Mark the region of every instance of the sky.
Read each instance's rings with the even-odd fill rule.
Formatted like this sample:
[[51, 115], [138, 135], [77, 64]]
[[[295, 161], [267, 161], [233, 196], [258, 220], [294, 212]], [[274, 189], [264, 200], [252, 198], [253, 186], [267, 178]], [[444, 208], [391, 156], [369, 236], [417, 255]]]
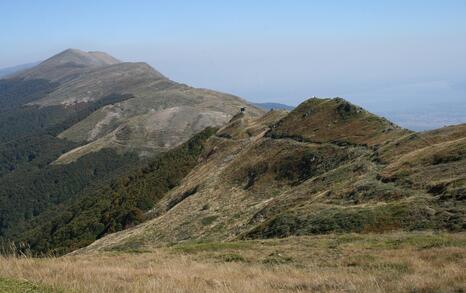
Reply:
[[466, 0], [405, 0], [375, 1], [351, 0], [304, 1], [292, 0], [180, 1], [67, 0], [55, 1], [0, 0], [0, 68], [42, 60], [68, 48], [105, 51], [124, 61], [145, 61], [171, 79], [198, 87], [209, 88], [235, 94], [254, 102], [278, 102], [295, 106], [310, 96], [329, 97], [340, 96], [411, 129], [427, 129], [466, 121]]

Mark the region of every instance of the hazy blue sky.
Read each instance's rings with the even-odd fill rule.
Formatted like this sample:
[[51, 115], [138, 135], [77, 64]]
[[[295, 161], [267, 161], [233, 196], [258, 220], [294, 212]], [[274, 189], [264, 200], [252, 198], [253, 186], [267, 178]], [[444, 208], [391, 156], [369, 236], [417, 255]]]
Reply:
[[41, 1], [1, 0], [0, 5], [0, 68], [43, 59], [69, 47], [105, 51], [125, 61], [146, 61], [172, 79], [199, 87], [211, 88], [236, 94], [253, 101], [273, 101], [295, 105], [310, 96], [342, 96], [410, 127], [419, 129], [466, 121], [466, 0], [444, 0], [328, 1], [201, 1], [90, 1]]

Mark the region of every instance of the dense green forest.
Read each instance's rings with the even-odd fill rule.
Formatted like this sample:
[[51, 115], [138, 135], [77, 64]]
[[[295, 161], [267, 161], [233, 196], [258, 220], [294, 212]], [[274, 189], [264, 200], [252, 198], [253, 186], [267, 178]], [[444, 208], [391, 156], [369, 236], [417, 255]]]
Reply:
[[64, 153], [80, 145], [79, 144], [56, 138], [58, 134], [105, 105], [116, 103], [133, 97], [115, 94], [94, 102], [63, 106], [38, 107], [24, 104], [42, 98], [57, 86], [44, 80], [0, 80], [0, 187], [0, 242], [27, 243], [34, 253], [54, 253], [61, 254], [86, 245], [108, 233], [118, 231], [139, 223], [145, 219], [145, 214], [167, 191], [176, 186], [185, 175], [195, 166], [202, 151], [204, 141], [214, 133], [215, 129], [209, 128], [174, 150], [159, 155], [146, 164], [135, 154], [122, 155], [108, 149], [89, 154], [70, 164], [64, 165], [50, 164]]
[[[196, 164], [204, 148], [204, 143], [217, 129], [208, 128], [182, 145], [170, 151], [160, 154], [144, 167], [134, 168], [117, 178], [84, 190], [69, 200], [53, 207], [28, 221], [28, 225], [20, 227], [8, 238], [23, 243], [27, 243], [34, 253], [47, 253], [62, 254], [87, 245], [106, 234], [124, 229], [139, 223], [145, 220], [144, 212], [148, 211], [168, 191], [179, 184], [180, 180], [187, 175]], [[83, 167], [76, 164], [77, 169]]]
[[83, 119], [96, 110], [106, 105], [116, 103], [133, 97], [132, 96], [113, 94], [95, 102], [78, 104], [70, 106], [54, 106], [48, 107], [28, 106], [23, 104], [42, 98], [57, 86], [44, 80], [28, 80], [6, 79], [0, 81], [0, 177], [21, 167], [31, 170], [45, 167], [63, 153], [79, 145], [76, 143], [56, 138], [59, 133]]
[[32, 171], [44, 168], [62, 154], [71, 149], [78, 146], [78, 144], [73, 142], [59, 139], [51, 135], [44, 134], [44, 135], [27, 136], [20, 138], [1, 144], [0, 145], [0, 178], [5, 175], [16, 170], [21, 169]]
[[13, 109], [17, 108], [23, 105], [43, 97], [54, 90], [58, 85], [58, 83], [53, 83], [46, 80], [40, 79], [27, 80], [17, 79], [0, 79], [0, 113]]
[[[8, 108], [0, 112], [0, 143], [8, 142], [15, 139], [21, 138], [25, 136], [36, 136], [42, 134], [57, 135], [74, 124], [85, 118], [93, 112], [106, 105], [123, 101], [133, 97], [130, 95], [112, 94], [97, 101], [88, 103], [79, 103], [74, 105], [62, 106], [52, 106], [46, 107], [18, 105], [13, 107], [14, 103], [7, 104]], [[0, 88], [0, 102], [8, 97]], [[18, 93], [17, 100], [26, 100]], [[13, 96], [13, 93], [7, 94]], [[37, 98], [42, 96], [34, 96]]]
[[0, 238], [7, 239], [14, 238], [18, 231], [24, 231], [30, 224], [32, 219], [49, 209], [54, 208], [62, 209], [64, 203], [71, 200], [85, 189], [125, 173], [127, 169], [136, 166], [142, 163], [138, 156], [131, 154], [120, 155], [111, 150], [104, 150], [90, 154], [71, 164], [65, 165], [54, 165], [50, 164], [62, 154], [78, 146], [77, 143], [56, 138], [57, 134], [83, 119], [96, 110], [106, 105], [122, 101], [133, 97], [128, 95], [110, 95], [98, 101], [67, 106], [56, 106], [46, 107], [30, 106], [24, 104], [42, 98], [57, 86], [44, 80], [9, 80], [0, 80], [0, 187]]
[[118, 155], [112, 150], [103, 150], [99, 152], [90, 154], [73, 163], [65, 165], [52, 165], [32, 171], [27, 168], [19, 169], [0, 178], [0, 186], [2, 186], [0, 193], [0, 235], [9, 235], [18, 230], [36, 216], [48, 208], [62, 203], [71, 198], [86, 187], [93, 183], [118, 174], [122, 173], [128, 165], [138, 161], [137, 155]]

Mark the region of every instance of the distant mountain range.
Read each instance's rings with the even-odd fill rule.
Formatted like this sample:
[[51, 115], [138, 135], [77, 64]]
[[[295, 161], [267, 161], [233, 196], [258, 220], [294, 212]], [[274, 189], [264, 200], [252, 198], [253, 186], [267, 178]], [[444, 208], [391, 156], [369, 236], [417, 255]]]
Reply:
[[269, 110], [286, 110], [290, 111], [294, 109], [294, 107], [292, 106], [287, 105], [278, 103], [269, 103], [265, 102], [263, 103], [253, 103], [253, 105], [257, 106], [257, 107], [268, 111]]
[[10, 75], [12, 75], [24, 70], [31, 68], [39, 64], [39, 62], [35, 62], [33, 63], [29, 63], [15, 66], [4, 68], [0, 68], [0, 78], [4, 78]]
[[26, 105], [44, 107], [79, 107], [100, 102], [112, 95], [121, 95], [129, 98], [119, 102], [110, 104], [96, 110], [87, 117], [64, 130], [58, 137], [82, 144], [79, 148], [69, 152], [60, 157], [57, 163], [67, 163], [75, 160], [83, 155], [105, 148], [114, 148], [120, 152], [132, 151], [144, 156], [167, 150], [185, 141], [195, 133], [209, 126], [219, 126], [226, 122], [244, 106], [248, 106], [248, 113], [254, 116], [262, 115], [262, 110], [250, 105], [246, 101], [234, 96], [213, 91], [193, 88], [170, 80], [145, 63], [136, 63], [122, 62], [104, 52], [86, 52], [76, 49], [68, 49], [29, 69], [12, 76], [9, 80], [21, 80], [28, 82], [39, 80], [55, 84], [53, 90], [39, 98], [30, 101]]

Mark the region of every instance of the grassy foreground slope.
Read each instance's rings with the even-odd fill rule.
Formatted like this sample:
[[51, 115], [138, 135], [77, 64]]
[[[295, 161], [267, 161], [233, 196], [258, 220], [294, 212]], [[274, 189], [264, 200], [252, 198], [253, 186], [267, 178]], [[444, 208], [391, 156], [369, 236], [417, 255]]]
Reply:
[[275, 292], [464, 292], [466, 288], [466, 237], [464, 233], [453, 234], [411, 233], [388, 233], [384, 234], [350, 234], [291, 237], [285, 239], [220, 242], [189, 242], [153, 250], [126, 252], [115, 251], [102, 253], [38, 259], [20, 258], [0, 258], [0, 277], [27, 281], [66, 292]]

